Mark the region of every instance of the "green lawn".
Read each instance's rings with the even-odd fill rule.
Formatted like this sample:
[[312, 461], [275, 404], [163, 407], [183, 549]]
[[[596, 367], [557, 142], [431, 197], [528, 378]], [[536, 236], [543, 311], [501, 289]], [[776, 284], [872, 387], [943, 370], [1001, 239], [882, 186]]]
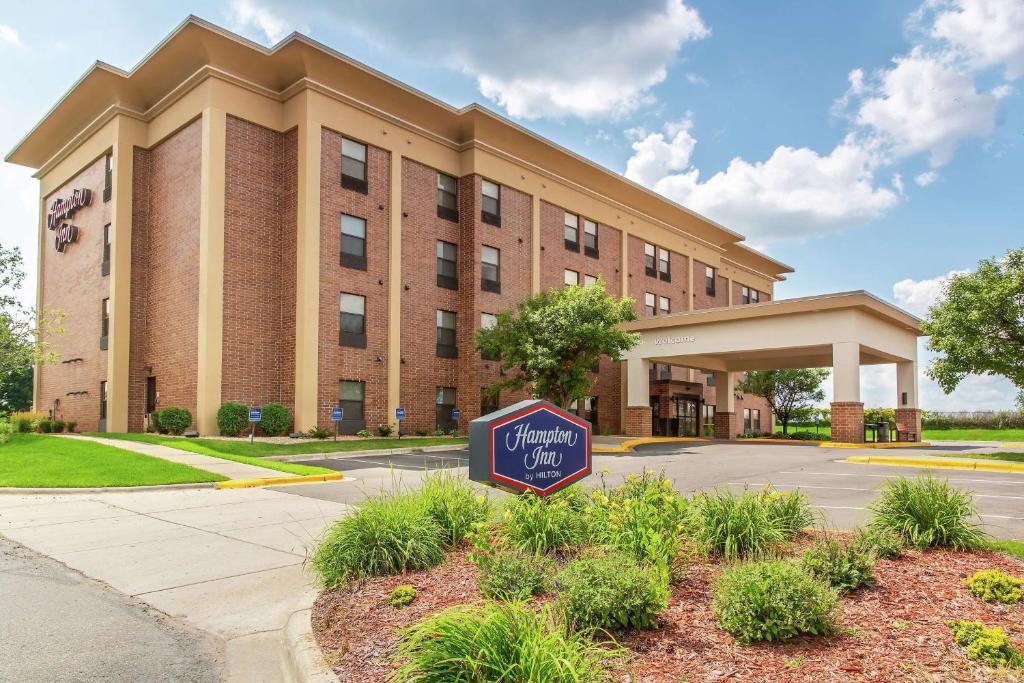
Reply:
[[13, 434], [9, 443], [0, 446], [0, 487], [65, 487], [70, 488], [93, 487], [117, 487], [223, 481], [224, 477], [192, 467], [143, 455], [94, 442], [37, 434]]
[[[335, 470], [302, 464], [271, 461], [246, 453], [236, 446], [250, 446], [249, 442], [232, 442], [216, 439], [191, 439], [166, 435], [131, 433], [91, 433], [88, 435], [119, 440], [141, 442], [162, 445], [182, 450], [273, 470], [299, 475], [314, 475], [331, 473]], [[273, 453], [264, 453], [261, 455], [270, 455]], [[227, 449], [221, 444], [227, 444]]]
[[1024, 541], [1014, 540], [991, 540], [986, 542], [986, 546], [991, 550], [1001, 551], [1019, 558], [1024, 559]]
[[396, 448], [447, 445], [460, 446], [467, 443], [469, 439], [462, 437], [423, 437], [399, 439], [395, 438], [349, 439], [336, 441], [330, 440], [300, 440], [295, 443], [281, 444], [267, 443], [258, 441], [251, 443], [246, 439], [232, 440], [176, 437], [168, 435], [146, 434], [98, 434], [94, 436], [100, 436], [158, 443], [191, 451], [211, 455], [235, 455], [253, 457], [344, 452], [366, 450], [383, 450]]
[[[921, 439], [925, 441], [985, 441], [1024, 442], [1024, 429], [925, 429]], [[814, 424], [797, 426], [790, 425], [789, 431], [804, 431], [815, 432]], [[818, 430], [821, 435], [831, 436], [831, 428], [827, 426], [820, 426]], [[781, 433], [781, 426], [776, 426], [776, 431]]]

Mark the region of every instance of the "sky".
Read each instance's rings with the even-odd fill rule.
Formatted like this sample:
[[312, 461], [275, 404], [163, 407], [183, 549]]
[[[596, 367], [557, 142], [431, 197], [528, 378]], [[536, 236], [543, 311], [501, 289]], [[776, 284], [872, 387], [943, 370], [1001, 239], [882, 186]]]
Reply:
[[[923, 316], [951, 273], [969, 271], [981, 260], [1024, 245], [1024, 0], [863, 0], [859, 2], [662, 0], [585, 0], [503, 3], [453, 0], [442, 5], [406, 0], [343, 1], [215, 0], [186, 3], [145, 3], [98, 0], [85, 13], [78, 2], [17, 3], [0, 0], [0, 148], [6, 153], [96, 60], [130, 69], [190, 12], [269, 46], [296, 30], [455, 106], [477, 102], [748, 237], [748, 243], [797, 269], [776, 288], [776, 299], [862, 288]], [[29, 170], [4, 163], [0, 168], [0, 244], [21, 246], [30, 274], [35, 272], [37, 186]], [[951, 397], [922, 375], [921, 406], [937, 410], [982, 410], [1012, 408], [1016, 392], [1004, 378], [969, 377]], [[895, 404], [895, 368], [862, 368], [862, 397], [867, 406]], [[931, 358], [922, 340], [920, 358], [923, 369]], [[28, 282], [23, 295], [34, 301], [34, 282]]]

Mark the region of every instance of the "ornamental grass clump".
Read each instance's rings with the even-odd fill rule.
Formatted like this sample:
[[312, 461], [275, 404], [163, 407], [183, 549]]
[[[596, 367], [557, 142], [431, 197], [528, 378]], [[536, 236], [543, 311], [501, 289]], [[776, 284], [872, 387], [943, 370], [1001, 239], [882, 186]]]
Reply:
[[1024, 580], [997, 569], [980, 570], [966, 579], [965, 584], [969, 591], [977, 597], [987, 602], [1005, 604], [1015, 604], [1024, 599]]
[[986, 627], [978, 621], [955, 620], [948, 623], [957, 644], [961, 646], [969, 659], [981, 662], [993, 667], [1015, 667], [1024, 665], [1024, 655], [1012, 647], [1005, 631], [999, 627]]
[[795, 563], [779, 560], [767, 560], [736, 564], [726, 569], [718, 580], [713, 590], [713, 609], [718, 625], [743, 643], [784, 640], [800, 634], [824, 635], [836, 631], [837, 607], [837, 594], [835, 590], [804, 571]]
[[833, 538], [823, 538], [805, 552], [800, 562], [803, 569], [813, 576], [821, 580], [840, 592], [849, 592], [864, 586], [869, 586], [875, 583], [873, 569], [875, 557], [870, 549], [856, 542], [844, 544]]
[[648, 629], [657, 628], [657, 616], [667, 608], [669, 593], [666, 574], [654, 567], [641, 564], [630, 556], [615, 553], [603, 556], [583, 557], [573, 561], [556, 576], [558, 592], [557, 604], [571, 628], [575, 630], [593, 628], [612, 630], [627, 628]]
[[350, 580], [401, 573], [429, 568], [440, 564], [444, 558], [445, 531], [432, 516], [421, 495], [393, 491], [360, 502], [353, 513], [336, 521], [329, 529], [312, 556], [312, 566], [325, 588], [334, 588]]
[[445, 546], [452, 547], [460, 543], [478, 523], [487, 520], [490, 512], [490, 504], [487, 497], [476, 492], [470, 482], [445, 469], [428, 474], [424, 478], [418, 493], [422, 498], [428, 512], [443, 531]]
[[589, 540], [590, 532], [586, 510], [588, 506], [587, 498], [578, 485], [573, 485], [544, 499], [530, 492], [511, 497], [505, 505], [500, 532], [503, 538], [514, 547], [530, 552], [540, 553], [577, 548]]
[[529, 553], [513, 549], [504, 549], [477, 556], [476, 560], [479, 568], [477, 579], [478, 587], [486, 598], [510, 602], [527, 600], [535, 596], [544, 594], [550, 590], [554, 563], [547, 556]]
[[401, 631], [396, 654], [400, 665], [392, 680], [398, 683], [447, 683], [455, 681], [507, 681], [564, 683], [601, 682], [616, 680], [613, 670], [624, 658], [624, 650], [611, 644], [596, 642], [591, 631], [568, 631], [550, 604], [537, 610], [520, 603], [489, 603], [482, 606], [457, 606], [436, 613]]
[[811, 525], [813, 518], [810, 506], [805, 496], [797, 491], [782, 493], [769, 489], [757, 493], [746, 490], [738, 495], [728, 489], [721, 489], [716, 491], [697, 494], [691, 501], [690, 523], [696, 538], [709, 549], [727, 558], [759, 556], [769, 554], [776, 546], [793, 538], [804, 528]]
[[859, 529], [854, 542], [864, 548], [874, 553], [876, 558], [881, 559], [893, 560], [901, 557], [905, 549], [905, 541], [901, 535], [883, 529]]
[[953, 487], [945, 480], [936, 479], [930, 476], [922, 476], [914, 479], [902, 478], [891, 480], [886, 484], [880, 497], [869, 506], [875, 515], [869, 524], [870, 529], [900, 534], [910, 545], [918, 548], [937, 547], [947, 547], [957, 549], [972, 549], [980, 547], [986, 538], [978, 520], [978, 514], [970, 492]]

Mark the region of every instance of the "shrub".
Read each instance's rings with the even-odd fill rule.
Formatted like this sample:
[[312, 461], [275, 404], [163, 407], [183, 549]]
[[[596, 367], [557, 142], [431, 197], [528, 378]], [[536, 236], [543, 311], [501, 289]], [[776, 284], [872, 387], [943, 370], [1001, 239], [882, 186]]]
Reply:
[[262, 406], [261, 419], [258, 424], [260, 429], [264, 435], [272, 437], [284, 434], [287, 430], [291, 423], [291, 417], [286, 407], [279, 403], [272, 402]]
[[442, 530], [445, 544], [449, 546], [455, 546], [463, 540], [476, 524], [487, 519], [490, 511], [490, 503], [486, 496], [478, 494], [468, 480], [457, 476], [450, 471], [442, 470], [425, 475], [419, 493], [429, 514]]
[[557, 603], [569, 624], [576, 629], [595, 628], [609, 630], [625, 628], [651, 629], [657, 627], [657, 616], [667, 608], [669, 593], [666, 576], [655, 568], [642, 565], [632, 558], [621, 554], [611, 554], [601, 557], [584, 557], [573, 561], [557, 575], [558, 593]]
[[992, 602], [1004, 604], [1014, 604], [1024, 599], [1024, 580], [1015, 577], [997, 569], [987, 569], [975, 573], [966, 580], [965, 584], [970, 592], [977, 597], [987, 602]]
[[15, 428], [14, 424], [9, 420], [0, 420], [0, 445], [9, 443]]
[[14, 430], [20, 433], [28, 433], [34, 431], [39, 421], [47, 418], [46, 413], [29, 411], [12, 412], [9, 418], [9, 422], [14, 426]]
[[875, 580], [873, 569], [875, 557], [870, 549], [858, 543], [842, 544], [833, 538], [825, 538], [820, 540], [811, 548], [806, 551], [801, 560], [801, 565], [807, 572], [841, 592], [853, 591], [862, 586], [874, 585]]
[[930, 476], [924, 476], [914, 479], [900, 478], [888, 481], [880, 497], [869, 506], [875, 515], [868, 526], [873, 529], [893, 532], [899, 534], [910, 544], [918, 548], [935, 547], [951, 547], [957, 549], [970, 549], [980, 547], [986, 536], [977, 522], [978, 517], [972, 496], [969, 492], [950, 486], [948, 481], [935, 479]]
[[393, 427], [389, 424], [380, 424], [377, 428], [378, 434], [382, 437], [386, 437], [390, 436], [393, 432]]
[[360, 502], [353, 513], [334, 522], [315, 550], [312, 559], [312, 566], [325, 587], [332, 588], [352, 579], [393, 574], [433, 567], [443, 560], [443, 532], [426, 508], [420, 496], [406, 493], [386, 493]]
[[391, 606], [396, 608], [406, 606], [412, 603], [416, 596], [417, 592], [415, 588], [411, 585], [399, 585], [391, 591], [388, 598], [388, 602]]
[[791, 539], [814, 521], [810, 506], [805, 496], [797, 491], [782, 493], [769, 489], [756, 493], [747, 490], [738, 495], [726, 488], [710, 493], [700, 493], [692, 499], [691, 520], [697, 539], [710, 549], [728, 558], [766, 554], [778, 544]]
[[67, 421], [66, 426], [67, 432], [72, 433], [76, 432], [77, 425], [77, 421]]
[[588, 527], [583, 512], [587, 506], [586, 498], [577, 484], [545, 498], [542, 498], [530, 492], [510, 498], [505, 505], [501, 532], [505, 539], [515, 547], [532, 552], [546, 552], [579, 546], [588, 540]]
[[420, 428], [416, 430], [415, 431], [416, 436], [420, 437], [424, 437], [428, 436], [429, 431], [428, 430], [423, 428]]
[[493, 553], [477, 554], [474, 558], [479, 567], [477, 583], [485, 598], [507, 601], [521, 601], [550, 591], [550, 580], [553, 564], [548, 557], [515, 550], [499, 550]]
[[795, 564], [779, 560], [771, 560], [737, 564], [725, 570], [717, 582], [713, 592], [713, 608], [718, 625], [743, 643], [762, 641], [781, 641], [800, 634], [822, 635], [833, 632], [836, 627], [837, 599], [836, 591], [808, 574]]
[[314, 426], [307, 431], [307, 435], [312, 438], [314, 438], [322, 440], [326, 439], [332, 435], [331, 430], [318, 426]]
[[615, 646], [596, 643], [589, 632], [568, 632], [550, 605], [537, 610], [521, 604], [490, 603], [482, 606], [457, 606], [438, 612], [403, 630], [397, 648], [397, 657], [402, 662], [393, 679], [396, 683], [412, 683], [462, 681], [542, 681], [555, 683], [573, 681], [602, 682], [615, 680], [612, 667], [623, 658], [623, 650]]
[[63, 420], [53, 420], [52, 423], [52, 431], [55, 433], [63, 433], [67, 423]]
[[445, 431], [441, 429], [435, 429], [432, 435], [435, 437], [441, 437], [445, 436]]
[[1024, 661], [1024, 656], [1012, 647], [1004, 630], [999, 627], [986, 627], [979, 621], [954, 620], [948, 623], [957, 644], [964, 648], [966, 655], [969, 659], [980, 661], [994, 667], [1021, 665]]
[[905, 546], [904, 539], [899, 535], [890, 531], [878, 529], [860, 529], [857, 534], [855, 542], [867, 550], [873, 552], [876, 558], [893, 560], [900, 557], [903, 553]]
[[249, 410], [248, 406], [240, 402], [225, 402], [219, 407], [216, 417], [216, 424], [221, 435], [233, 437], [237, 436], [242, 433], [248, 424], [248, 414]]
[[53, 421], [49, 419], [42, 419], [38, 421], [38, 428], [41, 433], [51, 433], [53, 429]]
[[372, 438], [373, 434], [369, 430], [363, 429], [358, 431], [356, 435], [361, 438]]
[[174, 435], [181, 435], [192, 423], [192, 413], [187, 409], [179, 407], [168, 407], [159, 410], [159, 424], [161, 428]]
[[157, 409], [150, 413], [146, 427], [146, 431], [152, 433], [166, 433], [166, 430], [160, 426], [159, 418], [160, 410]]

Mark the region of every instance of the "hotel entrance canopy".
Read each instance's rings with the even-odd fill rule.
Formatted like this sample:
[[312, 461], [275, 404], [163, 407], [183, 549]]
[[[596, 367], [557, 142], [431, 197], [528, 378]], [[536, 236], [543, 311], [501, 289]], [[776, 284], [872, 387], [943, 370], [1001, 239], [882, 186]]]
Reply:
[[863, 407], [860, 396], [859, 366], [895, 363], [897, 376], [897, 408], [904, 418], [916, 424], [920, 420], [917, 402], [917, 338], [921, 336], [920, 319], [866, 292], [855, 291], [666, 315], [625, 324], [623, 328], [640, 334], [640, 343], [625, 355], [627, 367], [626, 431], [643, 432], [644, 410], [649, 414], [649, 366], [653, 362], [701, 369], [716, 374], [716, 437], [734, 437], [735, 385], [741, 373], [754, 370], [832, 367], [834, 380], [833, 436], [839, 440], [863, 441]]

